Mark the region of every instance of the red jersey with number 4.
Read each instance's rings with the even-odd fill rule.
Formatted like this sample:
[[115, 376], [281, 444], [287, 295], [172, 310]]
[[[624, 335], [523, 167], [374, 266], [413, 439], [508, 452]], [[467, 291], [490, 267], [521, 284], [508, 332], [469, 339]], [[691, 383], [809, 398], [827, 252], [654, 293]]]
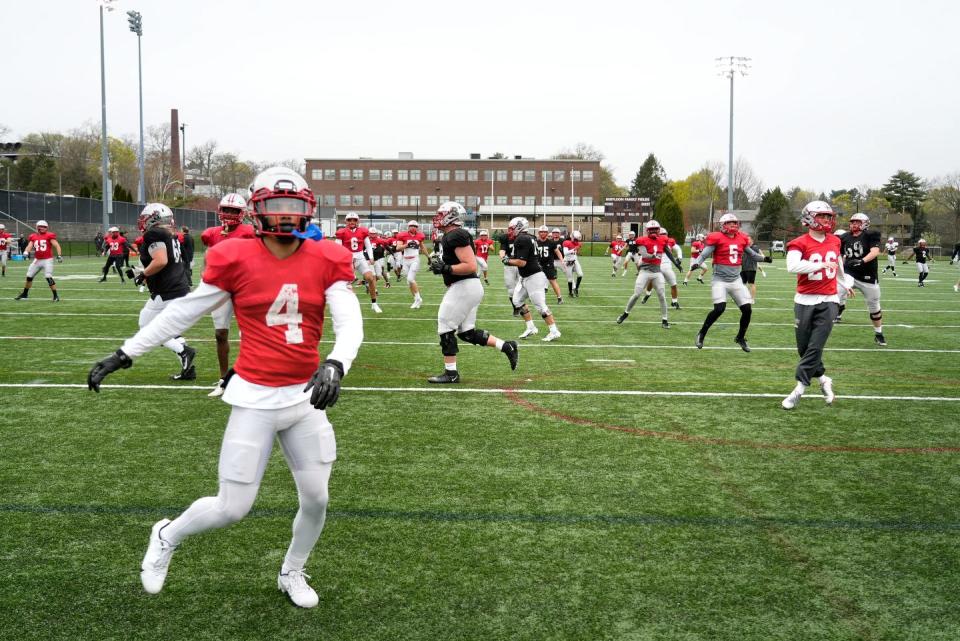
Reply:
[[11, 234], [4, 232], [0, 232], [0, 252], [6, 252], [8, 245], [8, 239], [12, 238]]
[[612, 240], [609, 246], [612, 255], [619, 256], [621, 255], [623, 249], [626, 245], [625, 241], [619, 240]]
[[480, 238], [474, 242], [476, 255], [486, 261], [489, 257], [490, 248], [494, 245], [494, 241], [488, 238], [484, 239]]
[[124, 253], [124, 249], [125, 239], [118, 234], [116, 236], [110, 235], [104, 238], [105, 244], [110, 256], [122, 256]]
[[257, 237], [255, 231], [252, 225], [246, 224], [241, 224], [224, 233], [225, 227], [222, 225], [208, 228], [203, 231], [200, 238], [202, 243], [207, 247], [212, 247], [224, 240], [233, 238], [250, 239]]
[[369, 236], [369, 230], [364, 227], [357, 227], [351, 230], [348, 226], [336, 230], [335, 235], [342, 245], [352, 252], [356, 253], [363, 252], [365, 245], [364, 240]]
[[29, 236], [28, 241], [33, 243], [33, 249], [36, 259], [49, 259], [53, 257], [51, 241], [57, 238], [56, 234], [50, 231], [42, 233], [34, 233]]
[[[824, 262], [831, 263], [838, 263], [841, 250], [841, 239], [833, 234], [826, 234], [824, 241], [817, 241], [809, 233], [790, 241], [787, 245], [787, 252], [800, 251], [802, 259], [816, 263]], [[815, 272], [797, 275], [797, 294], [830, 295], [837, 294], [837, 268], [825, 268]]]
[[659, 236], [655, 239], [648, 236], [644, 236], [636, 238], [636, 245], [639, 247], [645, 247], [648, 253], [657, 257], [644, 257], [641, 259], [643, 264], [657, 265], [661, 264], [664, 248], [667, 244], [667, 236]]
[[714, 246], [713, 262], [715, 265], [738, 266], [742, 264], [743, 251], [752, 244], [751, 238], [747, 235], [738, 231], [732, 238], [721, 232], [713, 232], [708, 235], [706, 241], [706, 246]]
[[348, 250], [333, 243], [303, 242], [293, 255], [283, 260], [276, 258], [259, 239], [231, 239], [217, 244], [207, 252], [203, 281], [231, 293], [234, 309], [241, 335], [239, 356], [234, 366], [235, 371], [246, 380], [263, 386], [276, 387], [306, 383], [319, 365], [318, 345], [322, 335], [326, 289], [337, 281], [353, 281], [352, 255]]

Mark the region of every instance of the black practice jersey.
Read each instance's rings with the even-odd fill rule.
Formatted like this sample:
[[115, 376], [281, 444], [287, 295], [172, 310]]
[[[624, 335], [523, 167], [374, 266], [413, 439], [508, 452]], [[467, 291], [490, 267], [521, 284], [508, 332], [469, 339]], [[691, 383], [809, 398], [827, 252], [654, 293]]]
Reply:
[[870, 251], [872, 247], [881, 248], [881, 240], [879, 232], [867, 230], [856, 236], [849, 232], [841, 236], [841, 251], [844, 262], [844, 271], [856, 280], [867, 283], [876, 283], [878, 279], [878, 271], [876, 259], [854, 268], [850, 264], [851, 259], [863, 259]]
[[626, 241], [626, 245], [628, 253], [633, 254], [637, 254], [639, 250], [637, 243], [637, 239], [635, 238], [630, 238]]
[[[442, 259], [445, 264], [451, 265], [456, 265], [462, 262], [456, 254], [456, 249], [462, 247], [470, 247], [471, 251], [475, 253], [472, 236], [465, 230], [459, 227], [451, 231], [444, 233], [439, 243], [441, 247]], [[444, 284], [448, 286], [458, 281], [474, 278], [478, 278], [476, 272], [463, 275], [447, 273], [443, 274]]]
[[146, 283], [152, 297], [159, 295], [163, 301], [181, 297], [189, 293], [189, 284], [182, 260], [179, 241], [166, 230], [156, 227], [146, 231], [143, 235], [143, 242], [140, 247], [140, 259], [144, 267], [148, 267], [153, 260], [150, 254], [150, 248], [159, 245], [165, 246], [168, 261], [165, 267], [155, 274], [146, 278]]
[[505, 252], [507, 257], [512, 257], [513, 253], [513, 249], [514, 241], [510, 240], [503, 236], [499, 243], [499, 250]]
[[538, 253], [537, 244], [531, 235], [524, 233], [520, 233], [515, 239], [513, 243], [511, 258], [520, 259], [525, 261], [525, 266], [518, 267], [519, 277], [528, 277], [538, 272], [542, 271], [538, 258]]
[[386, 249], [386, 245], [379, 242], [372, 243], [373, 260], [379, 260], [385, 258]]
[[929, 257], [929, 249], [926, 247], [915, 246], [913, 250], [916, 263], [926, 263]]
[[537, 255], [541, 268], [553, 266], [554, 261], [558, 260], [556, 253], [562, 242], [562, 241], [549, 238], [546, 240], [536, 240], [537, 251]]

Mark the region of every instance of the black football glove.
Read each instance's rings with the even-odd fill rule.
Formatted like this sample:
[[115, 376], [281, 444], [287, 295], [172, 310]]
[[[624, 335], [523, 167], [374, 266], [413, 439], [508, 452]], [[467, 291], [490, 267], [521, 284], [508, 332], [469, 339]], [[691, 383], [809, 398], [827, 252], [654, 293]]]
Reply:
[[344, 375], [343, 366], [338, 360], [328, 359], [323, 362], [302, 391], [306, 392], [313, 388], [309, 403], [317, 409], [323, 410], [336, 404], [339, 396], [341, 379]]
[[132, 361], [122, 350], [118, 349], [115, 353], [96, 363], [90, 371], [88, 375], [88, 389], [99, 393], [101, 382], [105, 379], [107, 375], [120, 369], [125, 369], [132, 366]]
[[444, 263], [440, 256], [434, 256], [430, 261], [429, 267], [432, 273], [437, 274], [446, 274], [451, 272], [452, 268], [450, 265]]
[[509, 266], [510, 257], [506, 256], [504, 256], [501, 260], [502, 264], [505, 266]]
[[844, 264], [845, 269], [853, 269], [861, 267], [864, 264], [862, 259], [858, 259], [854, 258], [856, 259], [851, 259]]
[[133, 269], [129, 267], [125, 270], [125, 275], [126, 275], [128, 279], [134, 280], [136, 275]]
[[63, 258], [62, 255], [58, 255], [56, 258], [56, 259], [58, 263], [62, 263], [63, 262]]
[[773, 261], [773, 257], [768, 255], [763, 257], [763, 262], [766, 263], [772, 263]]

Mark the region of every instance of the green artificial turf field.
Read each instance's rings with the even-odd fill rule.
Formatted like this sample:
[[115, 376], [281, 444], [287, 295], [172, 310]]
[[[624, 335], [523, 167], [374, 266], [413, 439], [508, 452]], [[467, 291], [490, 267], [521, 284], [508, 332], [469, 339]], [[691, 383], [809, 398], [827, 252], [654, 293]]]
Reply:
[[[516, 373], [496, 350], [460, 345], [461, 384], [437, 389], [425, 381], [443, 368], [435, 331], [441, 280], [421, 269], [424, 307], [416, 311], [403, 284], [381, 292], [382, 315], [373, 315], [361, 289], [366, 339], [331, 417], [339, 439], [327, 526], [307, 567], [322, 603], [309, 612], [292, 607], [276, 589], [275, 578], [289, 539], [297, 493], [277, 447], [251, 515], [235, 526], [188, 539], [175, 554], [163, 593], [146, 595], [137, 576], [151, 524], [216, 491], [218, 447], [230, 407], [206, 396], [217, 377], [212, 322], [205, 318], [186, 335], [198, 352], [196, 385], [171, 382], [179, 361], [161, 347], [109, 378], [99, 396], [84, 388], [87, 369], [134, 333], [145, 296], [116, 278], [97, 284], [102, 259], [71, 259], [55, 268], [63, 302], [53, 303], [41, 278], [26, 301], [12, 301], [22, 285], [25, 263], [11, 263], [0, 285], [0, 545], [0, 638], [7, 639], [864, 639], [960, 639], [960, 296], [951, 289], [960, 271], [939, 261], [921, 290], [911, 265], [898, 265], [900, 278], [882, 278], [886, 349], [875, 345], [862, 298], [855, 298], [831, 337], [825, 359], [839, 399], [828, 408], [814, 385], [792, 413], [779, 406], [794, 384], [793, 282], [779, 258], [760, 279], [747, 355], [732, 342], [739, 314], [732, 302], [699, 351], [692, 342], [710, 306], [709, 284], [680, 287], [680, 311], [670, 309], [671, 330], [661, 329], [656, 299], [637, 307], [623, 326], [614, 324], [633, 288], [633, 276], [611, 278], [608, 258], [586, 258], [582, 296], [553, 306], [563, 337], [553, 344], [527, 338]], [[499, 264], [494, 264], [477, 325], [503, 338], [516, 338], [524, 324], [511, 316]]]

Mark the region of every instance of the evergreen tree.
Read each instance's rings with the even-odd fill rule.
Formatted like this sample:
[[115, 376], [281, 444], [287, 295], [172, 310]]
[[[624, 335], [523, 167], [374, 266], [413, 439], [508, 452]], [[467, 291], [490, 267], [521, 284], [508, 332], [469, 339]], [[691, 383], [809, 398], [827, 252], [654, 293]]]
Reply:
[[904, 212], [909, 214], [913, 223], [912, 239], [919, 239], [926, 227], [926, 218], [921, 211], [921, 201], [925, 198], [927, 193], [920, 178], [911, 172], [899, 169], [881, 189], [882, 194], [890, 204], [892, 210]]
[[667, 230], [668, 234], [682, 244], [685, 238], [685, 231], [683, 219], [683, 213], [671, 189], [667, 187], [661, 193], [656, 203], [654, 211], [654, 218]]
[[651, 199], [651, 202], [656, 203], [660, 197], [666, 182], [666, 175], [665, 171], [653, 153], [650, 153], [639, 169], [631, 185], [630, 192], [630, 196], [637, 197], [646, 197]]
[[783, 221], [784, 215], [790, 212], [790, 202], [778, 186], [772, 190], [768, 190], [762, 195], [759, 210], [754, 225], [757, 240], [768, 241], [773, 239], [774, 234], [781, 232], [784, 228]]

